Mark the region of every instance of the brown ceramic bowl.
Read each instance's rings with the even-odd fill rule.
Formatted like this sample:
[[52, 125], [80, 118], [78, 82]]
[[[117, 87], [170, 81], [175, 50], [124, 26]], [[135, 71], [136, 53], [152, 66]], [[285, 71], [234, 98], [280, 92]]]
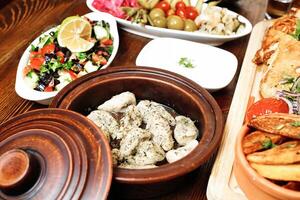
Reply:
[[149, 184], [165, 182], [189, 173], [207, 161], [212, 154], [217, 150], [221, 138], [223, 126], [223, 120], [221, 110], [211, 95], [205, 90], [194, 82], [179, 75], [171, 72], [159, 69], [146, 67], [114, 67], [95, 72], [80, 78], [68, 85], [55, 97], [50, 106], [54, 108], [60, 108], [72, 110], [80, 113], [86, 115], [90, 112], [90, 108], [94, 109], [99, 105], [113, 96], [125, 91], [130, 91], [134, 93], [138, 100], [145, 99], [152, 100], [169, 106], [180, 114], [187, 116], [196, 121], [196, 125], [200, 132], [201, 137], [198, 145], [194, 151], [184, 158], [171, 164], [166, 164], [154, 169], [138, 169], [140, 170], [115, 168], [114, 171], [114, 177], [117, 182], [128, 184]]
[[242, 147], [242, 141], [245, 135], [249, 133], [250, 129], [246, 126], [243, 126], [239, 134], [236, 142], [235, 151], [235, 155], [234, 170], [235, 176], [241, 188], [249, 199], [252, 200], [262, 199], [265, 200], [300, 200], [300, 192], [295, 191], [283, 188], [266, 179], [258, 174], [249, 164], [243, 152]]

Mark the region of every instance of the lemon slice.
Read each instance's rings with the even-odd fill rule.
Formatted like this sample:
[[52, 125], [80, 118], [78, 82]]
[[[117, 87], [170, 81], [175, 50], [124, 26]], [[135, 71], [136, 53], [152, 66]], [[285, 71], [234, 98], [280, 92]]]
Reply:
[[91, 24], [86, 20], [85, 19], [78, 16], [72, 16], [67, 18], [62, 22], [62, 23], [59, 28], [57, 39], [60, 46], [62, 47], [66, 47], [72, 52], [84, 52], [89, 50], [94, 46], [94, 42], [87, 41], [91, 38], [92, 28]]

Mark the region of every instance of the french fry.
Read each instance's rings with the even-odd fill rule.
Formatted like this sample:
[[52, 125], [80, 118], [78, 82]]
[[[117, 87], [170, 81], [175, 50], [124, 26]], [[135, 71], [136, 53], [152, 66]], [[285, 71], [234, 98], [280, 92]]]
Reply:
[[272, 114], [258, 116], [254, 118], [249, 121], [248, 125], [257, 129], [263, 131], [270, 133], [277, 134], [288, 137], [296, 139], [300, 139], [300, 116], [284, 113], [270, 113]]
[[255, 131], [245, 136], [245, 138], [243, 140], [242, 145], [244, 153], [247, 154], [253, 153], [260, 150], [270, 148], [274, 146], [274, 144], [279, 144], [284, 138], [284, 137], [280, 135], [272, 134], [261, 131]]
[[266, 151], [258, 152], [247, 155], [247, 160], [254, 163], [264, 164], [277, 165], [293, 164], [294, 163], [300, 162], [300, 141], [289, 141], [275, 147]]
[[282, 165], [267, 165], [254, 163], [250, 163], [251, 167], [255, 169], [261, 176], [274, 180], [287, 181], [300, 181], [300, 164]]

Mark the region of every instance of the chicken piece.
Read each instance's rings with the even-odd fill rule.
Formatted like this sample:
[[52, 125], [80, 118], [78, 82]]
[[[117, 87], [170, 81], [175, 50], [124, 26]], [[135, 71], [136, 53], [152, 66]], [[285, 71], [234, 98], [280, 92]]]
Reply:
[[109, 100], [106, 101], [97, 108], [100, 110], [104, 110], [110, 112], [123, 112], [127, 106], [132, 105], [136, 105], [136, 99], [134, 94], [128, 91], [114, 96]]
[[166, 151], [168, 151], [172, 149], [174, 145], [174, 140], [172, 136], [172, 131], [170, 126], [167, 120], [166, 119], [159, 116], [155, 116], [151, 118], [150, 118], [147, 123], [146, 128], [152, 135], [153, 136], [152, 139], [155, 144], [161, 147]]
[[158, 146], [151, 141], [147, 140], [149, 141], [144, 141], [139, 144], [136, 150], [136, 153], [133, 158], [134, 162], [130, 164], [134, 164], [140, 166], [151, 165], [156, 163], [157, 162], [164, 160], [165, 157], [165, 153], [162, 148]]
[[162, 105], [152, 101], [147, 100], [143, 100], [138, 103], [137, 108], [141, 114], [142, 118], [143, 118], [143, 122], [147, 124], [153, 117], [155, 117], [159, 116], [167, 120], [168, 122], [171, 126], [175, 126], [175, 120], [173, 116], [167, 111], [165, 109]]
[[102, 131], [108, 139], [109, 141], [111, 136], [114, 140], [116, 137], [116, 133], [118, 133], [119, 129], [119, 125], [116, 119], [108, 112], [101, 110], [94, 110], [96, 111], [92, 111], [87, 117], [88, 118], [94, 122]]
[[169, 163], [172, 163], [176, 161], [181, 159], [187, 155], [191, 152], [192, 152], [192, 150], [196, 148], [198, 144], [198, 141], [196, 140], [192, 140], [184, 146], [182, 147], [180, 147], [174, 150], [174, 149], [171, 150], [166, 153], [166, 158]]
[[140, 128], [133, 128], [128, 131], [123, 139], [121, 140], [120, 145], [120, 154], [123, 158], [124, 157], [131, 155], [136, 148], [139, 144], [141, 142], [147, 139], [150, 139], [151, 137], [151, 133], [147, 131]]
[[119, 149], [114, 148], [114, 149], [111, 150], [112, 154], [112, 156], [113, 166], [117, 166], [119, 161], [120, 159], [121, 161], [121, 157]]
[[133, 169], [144, 169], [155, 168], [158, 166], [154, 165], [146, 165], [142, 166], [129, 164], [125, 163], [120, 164], [118, 167], [122, 168]]
[[142, 118], [140, 113], [135, 105], [131, 105], [126, 108], [124, 115], [121, 119], [120, 121], [120, 125], [122, 128], [129, 129], [133, 128], [138, 127], [142, 124]]
[[299, 163], [300, 161], [300, 141], [289, 141], [275, 147], [271, 149], [265, 151], [253, 153], [248, 155], [247, 158], [248, 161], [255, 163], [271, 165], [283, 165], [288, 164]]
[[190, 118], [183, 116], [178, 116], [174, 119], [176, 120], [176, 125], [174, 131], [174, 135], [175, 139], [181, 147], [185, 145], [189, 142], [196, 139], [198, 137], [199, 133], [199, 132], [194, 123]]
[[283, 136], [274, 134], [268, 133], [261, 131], [255, 131], [245, 136], [242, 143], [243, 151], [246, 154], [254, 153], [255, 152], [263, 149], [267, 149], [271, 147], [275, 144], [278, 144], [282, 142], [284, 138]]
[[284, 136], [297, 139], [300, 139], [300, 116], [286, 113], [270, 113], [272, 114], [258, 116], [254, 118], [249, 121], [248, 125], [257, 129], [263, 131], [274, 134], [278, 134]]

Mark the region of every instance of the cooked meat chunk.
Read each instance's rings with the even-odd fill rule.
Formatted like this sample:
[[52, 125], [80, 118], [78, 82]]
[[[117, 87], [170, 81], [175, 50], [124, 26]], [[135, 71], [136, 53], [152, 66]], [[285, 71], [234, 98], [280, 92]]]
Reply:
[[99, 110], [104, 110], [110, 112], [123, 112], [127, 106], [132, 105], [136, 105], [136, 99], [134, 94], [128, 91], [114, 96], [109, 100], [108, 100], [99, 106], [98, 107]]
[[147, 140], [149, 141], [144, 141], [139, 144], [136, 150], [136, 153], [133, 158], [135, 164], [140, 166], [156, 164], [154, 163], [161, 161], [165, 158], [165, 153], [162, 148], [156, 145], [151, 141]]
[[174, 136], [179, 145], [183, 146], [187, 144], [189, 142], [196, 139], [198, 136], [199, 132], [194, 123], [190, 118], [183, 116], [178, 116], [174, 119], [176, 120], [176, 125], [174, 131]]
[[127, 129], [129, 128], [139, 127], [142, 123], [142, 118], [140, 113], [136, 107], [135, 105], [131, 105], [127, 107], [124, 113], [124, 115], [121, 119], [120, 122], [120, 126]]
[[144, 122], [145, 123], [147, 124], [153, 118], [159, 116], [167, 120], [168, 122], [171, 126], [175, 126], [175, 120], [173, 116], [167, 111], [165, 109], [162, 105], [152, 101], [147, 100], [143, 100], [138, 103], [137, 108], [141, 114]]
[[115, 149], [110, 150], [112, 151], [112, 156], [113, 166], [117, 166], [118, 165], [118, 161], [121, 160], [121, 157], [119, 149], [113, 148]]
[[192, 151], [198, 145], [198, 141], [196, 140], [192, 140], [184, 146], [182, 147], [180, 147], [174, 150], [174, 149], [171, 150], [166, 153], [166, 158], [169, 163], [171, 163], [183, 158], [184, 157]]
[[119, 125], [116, 119], [108, 112], [101, 110], [94, 110], [96, 111], [92, 111], [87, 117], [93, 121], [102, 131], [109, 140], [111, 136], [113, 139], [116, 138], [116, 133], [118, 133], [119, 129]]
[[134, 165], [126, 163], [123, 163], [118, 166], [118, 167], [122, 168], [133, 169], [146, 169], [158, 167], [155, 165], [143, 165], [145, 166]]
[[125, 157], [131, 155], [139, 144], [141, 142], [147, 139], [150, 139], [151, 137], [151, 133], [143, 129], [139, 128], [133, 128], [128, 131], [123, 139], [121, 140], [120, 145], [120, 153], [122, 157]]
[[150, 118], [147, 123], [146, 128], [152, 135], [152, 139], [155, 144], [161, 147], [166, 151], [168, 151], [173, 148], [174, 144], [174, 140], [172, 136], [172, 131], [170, 126], [167, 120], [166, 119], [159, 116], [155, 116], [151, 118]]

